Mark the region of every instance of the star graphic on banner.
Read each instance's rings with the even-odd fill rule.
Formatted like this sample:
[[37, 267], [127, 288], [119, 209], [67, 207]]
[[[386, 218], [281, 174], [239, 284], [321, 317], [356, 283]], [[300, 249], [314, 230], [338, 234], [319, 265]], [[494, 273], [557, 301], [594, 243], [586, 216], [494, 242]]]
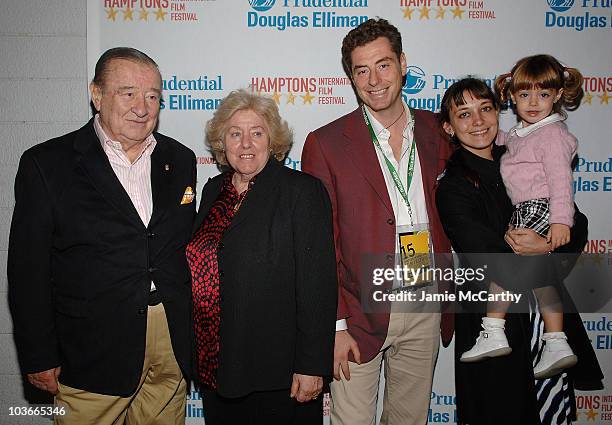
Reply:
[[412, 14], [414, 11], [415, 10], [409, 7], [407, 7], [403, 10], [404, 18], [411, 20]]
[[124, 12], [123, 10], [124, 17], [124, 21], [130, 20], [133, 21], [133, 9], [132, 9], [129, 7], [128, 6]]
[[439, 7], [439, 9], [435, 12], [437, 12], [436, 19], [444, 19], [445, 17], [445, 9], [441, 7]]
[[301, 95], [301, 96], [303, 100], [303, 104], [309, 103], [307, 104], [312, 104], [312, 101], [315, 97], [311, 95], [309, 91], [307, 91], [305, 95]]
[[107, 14], [107, 20], [110, 20], [115, 21], [118, 13], [118, 11], [114, 10], [115, 9], [111, 7], [110, 9], [106, 10]]
[[155, 12], [156, 18], [156, 20], [163, 21], [165, 20], [165, 15], [167, 15], [167, 11], [166, 13], [162, 8], [160, 8]]
[[148, 11], [145, 9], [140, 9], [140, 13], [139, 18], [141, 20], [148, 21]]
[[588, 104], [592, 104], [593, 95], [592, 94], [587, 92], [584, 97], [583, 103]]
[[278, 106], [280, 103], [281, 94], [275, 91], [273, 95], [271, 97]]
[[453, 19], [459, 18], [462, 19], [462, 15], [465, 11], [457, 6], [456, 8], [451, 10], [453, 14]]
[[609, 103], [609, 99], [612, 98], [612, 96], [608, 95], [608, 93], [606, 92], [604, 92], [603, 95], [598, 95], [601, 101], [599, 102], [602, 104], [606, 103], [604, 104], [608, 105]]
[[431, 9], [425, 6], [423, 6], [420, 10], [420, 19], [423, 19], [425, 16], [428, 20], [429, 18], [429, 13]]
[[291, 104], [295, 105], [295, 101], [296, 97], [292, 92], [289, 92], [287, 96], [287, 104]]
[[587, 421], [595, 421], [595, 420], [597, 416], [597, 412], [596, 412], [592, 409], [590, 409], [587, 413], [586, 411]]

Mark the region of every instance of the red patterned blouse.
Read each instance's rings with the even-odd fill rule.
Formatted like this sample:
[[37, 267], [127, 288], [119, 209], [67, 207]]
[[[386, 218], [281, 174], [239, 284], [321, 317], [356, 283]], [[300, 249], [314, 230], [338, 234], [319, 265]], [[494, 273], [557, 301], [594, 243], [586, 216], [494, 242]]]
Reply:
[[221, 190], [205, 219], [194, 235], [186, 249], [186, 253], [192, 276], [192, 288], [197, 358], [197, 370], [201, 383], [213, 389], [217, 389], [216, 374], [219, 362], [218, 357], [220, 345], [219, 328], [221, 311], [220, 306], [220, 284], [217, 251], [219, 243], [225, 231], [229, 226], [238, 209], [254, 182], [253, 178], [247, 189], [239, 195], [232, 183], [233, 173], [229, 172], [224, 178]]

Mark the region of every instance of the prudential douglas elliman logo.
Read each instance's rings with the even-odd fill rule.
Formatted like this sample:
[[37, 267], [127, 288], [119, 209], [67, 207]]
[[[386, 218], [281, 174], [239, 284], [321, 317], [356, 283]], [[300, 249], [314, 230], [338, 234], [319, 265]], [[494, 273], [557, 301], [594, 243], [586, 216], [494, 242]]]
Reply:
[[258, 12], [265, 12], [269, 10], [274, 6], [275, 2], [275, 0], [248, 0], [250, 5], [252, 9]]
[[564, 12], [572, 8], [574, 4], [574, 0], [547, 0], [549, 7], [553, 10], [557, 12]]

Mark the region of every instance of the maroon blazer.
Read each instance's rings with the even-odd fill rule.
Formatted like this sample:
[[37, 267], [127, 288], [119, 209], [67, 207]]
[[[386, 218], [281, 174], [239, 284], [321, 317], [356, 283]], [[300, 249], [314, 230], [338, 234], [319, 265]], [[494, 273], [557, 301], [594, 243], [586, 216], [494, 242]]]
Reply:
[[[302, 169], [323, 181], [329, 193], [332, 205], [339, 286], [337, 319], [346, 318], [352, 336], [358, 343], [362, 361], [369, 361], [378, 353], [387, 335], [389, 313], [365, 313], [361, 305], [362, 288], [372, 288], [371, 278], [360, 276], [362, 261], [369, 254], [381, 255], [395, 253], [396, 222], [387, 188], [369, 132], [365, 124], [361, 107], [352, 112], [310, 133], [306, 140], [302, 155]], [[442, 227], [435, 204], [435, 189], [438, 175], [442, 173], [452, 150], [451, 146], [443, 136], [433, 113], [420, 110], [413, 110], [415, 118], [415, 136], [421, 168], [426, 204], [433, 243], [436, 253], [449, 253], [451, 247]], [[445, 346], [451, 342], [453, 330], [452, 314], [444, 314], [442, 321], [442, 339]], [[387, 267], [394, 267], [393, 256], [387, 259]]]

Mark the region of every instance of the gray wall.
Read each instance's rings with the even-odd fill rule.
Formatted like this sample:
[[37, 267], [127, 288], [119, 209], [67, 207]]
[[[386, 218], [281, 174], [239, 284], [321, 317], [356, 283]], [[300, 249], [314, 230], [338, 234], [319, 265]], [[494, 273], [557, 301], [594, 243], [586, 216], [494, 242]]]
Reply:
[[41, 396], [30, 388], [24, 389], [18, 367], [12, 335], [12, 325], [7, 304], [7, 287], [6, 266], [9, 226], [14, 203], [13, 184], [20, 155], [26, 149], [42, 141], [71, 131], [81, 126], [88, 118], [87, 70], [86, 65], [86, 2], [82, 0], [1, 0], [0, 5], [0, 358], [0, 424], [50, 424], [45, 418], [8, 416], [8, 406], [28, 406], [27, 400], [39, 401]]

